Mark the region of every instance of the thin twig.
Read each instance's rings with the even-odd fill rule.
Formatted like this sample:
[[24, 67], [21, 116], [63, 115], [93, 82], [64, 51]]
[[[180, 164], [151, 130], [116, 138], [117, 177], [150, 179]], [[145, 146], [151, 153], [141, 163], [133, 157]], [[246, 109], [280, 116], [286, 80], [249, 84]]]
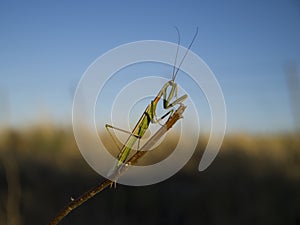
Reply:
[[[72, 201], [55, 216], [49, 224], [50, 225], [56, 225], [73, 210], [103, 190], [107, 187], [113, 184], [121, 174], [131, 167], [125, 166], [121, 167], [120, 171], [104, 181], [100, 184], [91, 189]], [[144, 151], [152, 147], [158, 140], [160, 138], [181, 118], [184, 111], [186, 107], [182, 103], [179, 108], [175, 111], [163, 126], [153, 135], [141, 149], [130, 158], [126, 164], [131, 165], [136, 164], [138, 160], [149, 151]]]

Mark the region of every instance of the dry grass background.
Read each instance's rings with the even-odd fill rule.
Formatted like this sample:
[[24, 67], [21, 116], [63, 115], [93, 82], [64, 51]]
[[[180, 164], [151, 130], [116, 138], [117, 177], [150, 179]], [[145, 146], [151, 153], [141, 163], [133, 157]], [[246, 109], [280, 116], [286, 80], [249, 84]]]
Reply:
[[[161, 183], [144, 187], [133, 187], [118, 185], [117, 189], [110, 189], [106, 190], [71, 213], [61, 224], [300, 224], [300, 141], [297, 135], [293, 134], [260, 135], [238, 134], [232, 134], [225, 137], [223, 145], [219, 154], [211, 166], [205, 172], [197, 173], [197, 167], [207, 140], [207, 137], [201, 137], [196, 151], [189, 163], [177, 174], [171, 178]], [[1, 131], [0, 142], [0, 224], [15, 225], [24, 225], [47, 224], [54, 215], [69, 201], [71, 197], [75, 197], [103, 180], [99, 175], [90, 168], [81, 156], [70, 128], [60, 128], [49, 125], [43, 125], [20, 130], [5, 129]], [[161, 160], [169, 154], [177, 140], [176, 135], [167, 137], [160, 148], [145, 157], [141, 164], [148, 164]], [[108, 141], [107, 146], [114, 149]]]

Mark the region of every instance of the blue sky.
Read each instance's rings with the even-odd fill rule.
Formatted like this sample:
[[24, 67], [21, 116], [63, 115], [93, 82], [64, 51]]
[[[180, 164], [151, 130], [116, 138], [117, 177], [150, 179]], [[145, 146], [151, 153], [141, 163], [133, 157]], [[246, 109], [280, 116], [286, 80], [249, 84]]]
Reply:
[[200, 1], [34, 1], [0, 1], [0, 109], [1, 123], [17, 126], [50, 120], [56, 123], [71, 123], [72, 100], [75, 87], [86, 69], [94, 60], [107, 51], [122, 44], [140, 40], [160, 40], [176, 42], [177, 36], [174, 26], [179, 27], [183, 47], [188, 45], [198, 25], [199, 33], [192, 50], [202, 58], [214, 72], [222, 87], [227, 106], [229, 131], [264, 132], [272, 132], [289, 131], [293, 129], [293, 123], [285, 74], [285, 65], [289, 62], [295, 63], [299, 72], [300, 60], [300, 4], [298, 0], [250, 1]]

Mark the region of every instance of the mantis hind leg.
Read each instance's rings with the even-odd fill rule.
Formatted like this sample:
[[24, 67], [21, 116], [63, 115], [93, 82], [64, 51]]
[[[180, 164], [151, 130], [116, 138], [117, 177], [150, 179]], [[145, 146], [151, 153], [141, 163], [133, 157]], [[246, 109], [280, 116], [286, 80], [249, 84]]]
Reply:
[[[115, 137], [111, 132], [110, 129], [114, 129], [125, 133], [136, 137], [137, 139], [138, 137], [138, 150], [139, 148], [140, 142], [140, 138], [142, 138], [138, 135], [136, 135], [129, 131], [127, 131], [123, 129], [116, 127], [113, 126], [109, 124], [106, 124], [105, 127], [110, 136], [117, 148], [118, 148], [119, 152], [121, 152], [121, 148], [118, 143], [117, 139]], [[112, 188], [112, 187], [116, 188], [117, 184], [117, 179], [116, 179], [110, 184], [110, 188]]]
[[[121, 147], [119, 145], [117, 140], [113, 134], [111, 133], [110, 129], [112, 129], [117, 130], [130, 135], [133, 136], [134, 136], [140, 140], [141, 136], [134, 134], [132, 132], [116, 127], [109, 124], [106, 124], [105, 127], [111, 138], [118, 149], [120, 151], [121, 151]], [[138, 144], [139, 145], [139, 141]], [[138, 147], [139, 150], [139, 146]]]

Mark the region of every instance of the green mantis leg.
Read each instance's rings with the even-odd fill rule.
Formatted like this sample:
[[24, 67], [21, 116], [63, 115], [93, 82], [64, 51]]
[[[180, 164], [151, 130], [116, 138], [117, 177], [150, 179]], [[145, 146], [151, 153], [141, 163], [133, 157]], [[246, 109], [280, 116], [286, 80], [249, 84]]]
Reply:
[[126, 130], [110, 125], [111, 124], [106, 124], [105, 127], [110, 136], [118, 149], [120, 150], [118, 151], [121, 151], [121, 147], [119, 146], [118, 142], [114, 136], [109, 129], [114, 129], [125, 133], [136, 137], [137, 139], [138, 137], [138, 150], [139, 148], [139, 141], [141, 137], [141, 136], [131, 133], [133, 132], [127, 131]]
[[[184, 95], [178, 98], [177, 99], [178, 88], [177, 84], [172, 81], [171, 81], [167, 84], [172, 87], [171, 88], [171, 89], [167, 98], [167, 90], [168, 86], [164, 87], [164, 89], [162, 91], [164, 104], [163, 105], [165, 110], [183, 102], [188, 96], [187, 94]], [[169, 103], [174, 96], [175, 96], [176, 100], [175, 100], [171, 103]]]

